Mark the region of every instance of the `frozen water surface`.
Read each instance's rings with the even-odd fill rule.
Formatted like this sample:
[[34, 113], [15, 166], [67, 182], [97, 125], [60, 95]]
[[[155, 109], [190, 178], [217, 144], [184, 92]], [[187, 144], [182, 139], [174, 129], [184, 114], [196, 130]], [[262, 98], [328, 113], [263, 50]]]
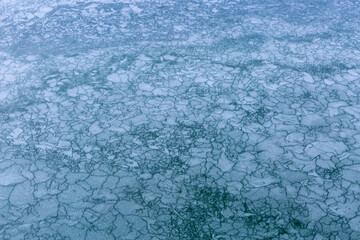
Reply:
[[56, 0], [0, 0], [0, 239], [131, 240], [286, 239], [360, 240], [360, 5], [356, 0], [325, 0], [303, 1], [258, 0], [164, 1], [147, 0], [97, 1]]

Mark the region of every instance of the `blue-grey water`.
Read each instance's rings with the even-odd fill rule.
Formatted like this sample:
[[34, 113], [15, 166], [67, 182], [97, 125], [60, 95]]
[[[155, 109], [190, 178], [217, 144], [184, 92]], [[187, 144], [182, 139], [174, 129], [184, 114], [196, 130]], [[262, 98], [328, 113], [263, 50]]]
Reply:
[[360, 2], [355, 0], [203, 0], [122, 0], [79, 1], [75, 0], [0, 0], [0, 240], [232, 240], [268, 240], [272, 239], [309, 240], [360, 240]]

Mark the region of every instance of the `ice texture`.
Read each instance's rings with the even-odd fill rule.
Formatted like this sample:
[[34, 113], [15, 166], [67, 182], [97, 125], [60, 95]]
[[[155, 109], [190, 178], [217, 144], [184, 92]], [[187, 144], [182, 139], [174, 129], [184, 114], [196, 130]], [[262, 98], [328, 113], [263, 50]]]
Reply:
[[287, 239], [310, 240], [359, 240], [360, 234], [360, 3], [354, 0], [279, 1], [275, 0], [93, 0], [1, 0], [0, 5], [0, 240], [34, 239], [43, 240], [221, 240]]

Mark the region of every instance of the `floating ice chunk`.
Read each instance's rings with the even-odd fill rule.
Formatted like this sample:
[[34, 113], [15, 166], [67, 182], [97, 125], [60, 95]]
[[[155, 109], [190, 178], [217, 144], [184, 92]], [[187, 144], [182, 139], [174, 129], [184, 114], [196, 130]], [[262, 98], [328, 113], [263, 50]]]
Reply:
[[0, 101], [6, 99], [9, 94], [9, 91], [7, 90], [2, 90], [0, 93]]
[[35, 17], [36, 16], [40, 18], [43, 18], [47, 13], [52, 11], [53, 9], [49, 7], [41, 7], [37, 13], [35, 13]]
[[[317, 204], [315, 203], [311, 203], [313, 204], [308, 204], [308, 207], [310, 219], [316, 220], [320, 219], [328, 214]], [[321, 240], [325, 240], [325, 238], [321, 238], [322, 239]], [[321, 239], [319, 238], [318, 240], [320, 240]], [[315, 238], [314, 240], [316, 240]]]
[[58, 144], [58, 147], [62, 148], [66, 148], [71, 146], [71, 143], [67, 141], [61, 140], [60, 140]]
[[350, 202], [348, 201], [345, 203], [338, 202], [337, 205], [330, 208], [332, 211], [341, 216], [347, 217], [348, 218], [355, 217], [356, 215], [357, 210], [359, 207], [359, 203], [357, 202]]
[[31, 204], [34, 198], [33, 197], [33, 188], [30, 183], [31, 182], [24, 182], [24, 183], [16, 185], [11, 193], [10, 197], [9, 201], [10, 199], [11, 204], [16, 205], [20, 205]]
[[[103, 231], [89, 230], [91, 231], [87, 231], [86, 235], [86, 239], [114, 239], [113, 237], [104, 231]], [[75, 239], [79, 239], [81, 238], [77, 238]], [[71, 239], [73, 239], [72, 237]]]
[[218, 167], [224, 172], [230, 171], [234, 165], [234, 163], [229, 160], [228, 159], [223, 153], [218, 162]]
[[11, 132], [9, 136], [14, 139], [18, 138], [18, 136], [24, 131], [20, 128], [17, 128], [15, 129]]
[[59, 195], [59, 199], [61, 202], [68, 203], [72, 203], [81, 201], [84, 198], [89, 195], [89, 192], [87, 191], [82, 187], [78, 185], [74, 184], [75, 185], [68, 185], [70, 186]]
[[35, 180], [34, 178], [35, 183], [47, 182], [45, 181], [49, 180], [50, 177], [48, 173], [41, 170], [37, 170], [39, 171], [34, 172]]
[[176, 57], [172, 55], [167, 55], [163, 56], [163, 59], [168, 61], [172, 61], [176, 60]]
[[55, 147], [51, 144], [42, 142], [40, 143], [42, 144], [36, 144], [35, 147], [38, 148], [46, 150], [47, 149], [51, 149]]
[[16, 79], [15, 75], [11, 74], [4, 74], [5, 83], [6, 82], [14, 82]]
[[345, 79], [348, 81], [354, 81], [359, 79], [359, 69], [350, 69], [352, 70], [348, 70], [347, 73], [344, 74], [343, 77]]
[[260, 178], [254, 177], [253, 176], [248, 178], [250, 178], [250, 181], [249, 181], [252, 186], [257, 188], [258, 187], [264, 187], [272, 184], [275, 183], [279, 182], [280, 180], [276, 178], [271, 176], [263, 177]]
[[303, 77], [304, 81], [305, 81], [309, 83], [314, 83], [314, 80], [310, 74], [304, 72], [303, 75]]
[[185, 27], [182, 25], [177, 24], [173, 26], [174, 30], [177, 31], [181, 31], [185, 30]]
[[73, 89], [68, 89], [67, 92], [68, 96], [72, 97], [76, 97], [78, 93], [78, 88], [71, 88]]
[[188, 163], [191, 167], [194, 166], [195, 166], [203, 162], [204, 160], [200, 158], [196, 157], [192, 157]]
[[357, 118], [360, 118], [360, 105], [356, 105], [358, 106], [351, 106], [342, 108], [349, 114], [352, 115]]
[[20, 171], [21, 167], [17, 165], [14, 165], [10, 167], [4, 170], [4, 171], [0, 173], [0, 185], [2, 186], [6, 186], [19, 183], [25, 180], [20, 174]]
[[178, 80], [173, 80], [169, 81], [169, 86], [173, 87], [177, 87], [182, 85], [182, 83]]
[[87, 8], [95, 8], [99, 5], [97, 4], [91, 4], [91, 5], [84, 7]]
[[120, 82], [124, 83], [128, 81], [128, 75], [126, 73], [118, 72], [117, 73], [113, 73], [109, 75], [108, 75], [107, 79], [112, 82]]
[[222, 113], [222, 117], [227, 120], [236, 116], [234, 112], [229, 111], [225, 111]]
[[320, 158], [320, 160], [319, 158], [316, 162], [316, 165], [322, 168], [327, 169], [331, 169], [335, 167], [335, 163], [330, 160], [325, 160]]
[[143, 90], [144, 91], [152, 91], [153, 89], [153, 88], [150, 84], [144, 83], [140, 83], [139, 85], [139, 89]]
[[29, 20], [33, 19], [34, 17], [35, 16], [31, 13], [27, 13], [26, 16]]
[[116, 127], [112, 126], [108, 129], [111, 131], [117, 132], [120, 133], [125, 133], [126, 131], [126, 129], [120, 127]]
[[202, 76], [199, 76], [195, 78], [195, 82], [198, 83], [202, 83], [208, 81], [208, 79]]
[[49, 217], [55, 217], [57, 216], [58, 206], [59, 202], [54, 198], [50, 198], [52, 199], [46, 199], [42, 200], [37, 204], [35, 208], [41, 219], [43, 219]]
[[324, 79], [324, 83], [327, 85], [331, 85], [335, 83], [335, 82], [330, 79]]
[[141, 206], [132, 201], [127, 201], [121, 200], [123, 201], [119, 201], [115, 206], [115, 209], [121, 213], [122, 214], [129, 215], [127, 214], [135, 213], [136, 210], [141, 208]]
[[159, 88], [158, 88], [153, 91], [154, 95], [158, 95], [162, 96], [167, 95], [166, 92], [167, 91]]
[[14, 139], [13, 144], [18, 145], [26, 145], [27, 143], [27, 142], [21, 139], [19, 140], [15, 140]]
[[360, 164], [355, 164], [351, 165], [344, 167], [344, 169], [349, 169], [355, 171], [360, 172]]
[[135, 5], [130, 5], [131, 10], [135, 13], [141, 13], [143, 10], [137, 6]]
[[39, 9], [41, 12], [45, 12], [45, 13], [49, 12], [53, 10], [51, 7], [42, 7]]
[[358, 216], [354, 218], [349, 221], [350, 228], [355, 231], [360, 231], [360, 216]]
[[342, 142], [336, 142], [326, 141], [322, 142], [318, 141], [307, 145], [305, 148], [305, 152], [308, 156], [313, 157], [315, 157], [324, 153], [329, 153], [332, 155], [336, 154], [340, 154], [344, 152], [348, 149], [346, 145]]
[[258, 155], [267, 158], [275, 158], [283, 153], [283, 149], [280, 147], [275, 143], [269, 140], [266, 140], [262, 142], [257, 145], [259, 151], [263, 151]]
[[96, 122], [92, 124], [89, 128], [90, 133], [94, 135], [101, 133], [103, 130], [100, 126], [99, 128], [99, 124], [100, 123]]
[[138, 126], [142, 124], [144, 124], [148, 123], [148, 118], [145, 114], [142, 114], [138, 115], [134, 117], [133, 117], [131, 121], [133, 125]]
[[348, 181], [351, 182], [358, 184], [360, 183], [360, 176], [359, 171], [354, 170], [350, 169], [346, 169], [348, 168], [344, 169], [341, 172], [343, 179]]
[[298, 182], [306, 181], [307, 180], [311, 178], [306, 172], [297, 171], [287, 170], [283, 170], [279, 172], [279, 176], [281, 176], [281, 178], [293, 183]]
[[290, 133], [288, 136], [287, 134], [286, 141], [293, 142], [302, 142], [304, 138], [304, 134], [300, 133]]
[[262, 24], [263, 22], [261, 19], [253, 17], [252, 17], [249, 19], [251, 23], [256, 24]]
[[302, 124], [306, 126], [325, 126], [326, 124], [326, 123], [323, 117], [316, 113], [311, 113], [313, 114], [309, 114], [302, 117]]
[[329, 115], [332, 117], [340, 114], [340, 111], [339, 111], [341, 107], [347, 106], [347, 103], [342, 101], [338, 101], [340, 102], [333, 102], [328, 104], [328, 107]]
[[113, 73], [107, 76], [107, 78], [108, 80], [114, 82], [118, 82], [119, 81], [119, 77], [117, 73]]
[[[80, 229], [75, 226], [70, 226], [65, 223], [61, 225], [60, 225], [58, 231], [62, 233], [62, 235], [67, 237], [69, 239], [84, 239], [88, 238], [89, 235], [88, 234], [89, 230], [80, 228]], [[99, 238], [94, 238], [97, 239], [101, 239]]]

